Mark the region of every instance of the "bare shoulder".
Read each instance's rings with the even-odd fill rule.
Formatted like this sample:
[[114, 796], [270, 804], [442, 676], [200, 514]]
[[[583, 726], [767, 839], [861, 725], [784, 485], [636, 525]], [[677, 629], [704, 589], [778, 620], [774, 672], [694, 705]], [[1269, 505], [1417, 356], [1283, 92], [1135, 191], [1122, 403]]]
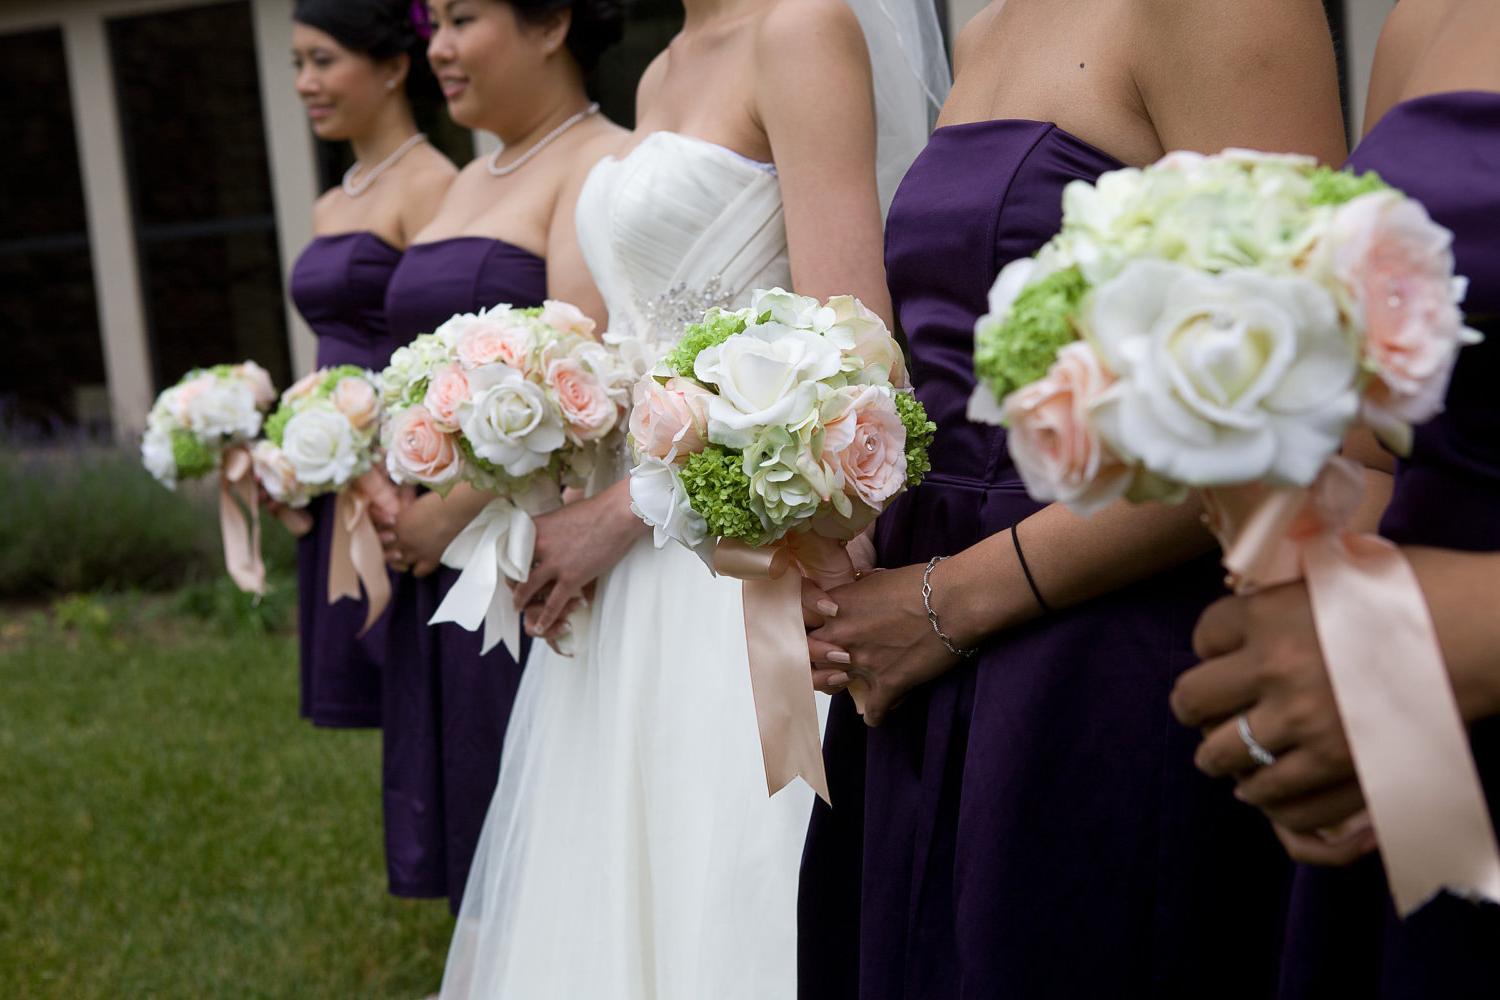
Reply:
[[1261, 38], [1285, 43], [1296, 39], [1310, 28], [1316, 28], [1327, 36], [1328, 24], [1322, 0], [1129, 0], [1128, 7], [1137, 40], [1144, 41], [1159, 53], [1175, 51], [1191, 45], [1196, 50], [1233, 54], [1243, 51], [1244, 44]]
[[564, 186], [578, 186], [597, 163], [605, 157], [618, 154], [626, 144], [631, 132], [599, 114], [587, 133], [581, 137], [573, 152], [571, 168]]
[[669, 48], [665, 48], [654, 57], [643, 72], [637, 86], [636, 103], [636, 116], [639, 120], [651, 106], [659, 93], [666, 74]]
[[459, 170], [443, 155], [435, 150], [428, 150], [429, 154], [415, 160], [403, 174], [403, 188], [413, 196], [425, 198], [442, 195], [453, 182]]
[[775, 0], [759, 18], [755, 28], [755, 45], [757, 60], [763, 65], [774, 65], [805, 58], [814, 53], [827, 54], [853, 48], [864, 50], [864, 40], [858, 20], [846, 0]]
[[336, 203], [342, 196], [342, 191], [338, 185], [324, 192], [315, 202], [313, 212], [313, 221], [315, 230], [320, 230], [322, 225], [333, 211]]

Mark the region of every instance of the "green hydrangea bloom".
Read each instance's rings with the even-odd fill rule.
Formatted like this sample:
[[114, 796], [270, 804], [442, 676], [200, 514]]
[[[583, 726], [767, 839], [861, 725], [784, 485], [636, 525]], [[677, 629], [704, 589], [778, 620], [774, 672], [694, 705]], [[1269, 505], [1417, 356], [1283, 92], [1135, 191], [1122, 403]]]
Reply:
[[743, 468], [743, 457], [740, 452], [711, 444], [704, 451], [690, 456], [681, 470], [681, 480], [693, 509], [705, 519], [708, 535], [737, 539], [753, 545], [760, 543], [763, 530], [759, 518], [753, 513], [750, 503], [750, 481]]
[[744, 330], [748, 324], [745, 316], [737, 312], [726, 312], [717, 308], [711, 308], [702, 321], [688, 326], [677, 344], [665, 359], [666, 365], [679, 376], [692, 377], [696, 358], [702, 350], [721, 343]]
[[216, 463], [216, 454], [189, 431], [178, 429], [171, 432], [171, 442], [173, 457], [179, 479], [189, 479], [201, 477], [213, 471]]
[[1055, 273], [1023, 290], [1017, 298], [1009, 316], [1002, 322], [982, 323], [976, 333], [975, 363], [976, 373], [1000, 400], [1016, 389], [1042, 378], [1050, 368], [1059, 350], [1078, 338], [1072, 321], [1090, 285], [1076, 266]]
[[366, 378], [366, 370], [358, 366], [345, 364], [333, 367], [327, 372], [315, 391], [315, 396], [324, 397], [332, 394], [336, 386], [343, 378], [350, 377]]
[[1318, 167], [1311, 175], [1311, 203], [1315, 205], [1340, 206], [1360, 196], [1390, 189], [1374, 170], [1359, 174], [1347, 170], [1337, 170], [1326, 167]]
[[906, 431], [907, 487], [916, 487], [931, 469], [928, 450], [934, 438], [937, 425], [930, 420], [923, 404], [911, 392], [897, 392], [894, 398], [898, 415]]
[[264, 436], [279, 447], [283, 444], [285, 428], [293, 415], [292, 408], [281, 404], [265, 421], [263, 425]]

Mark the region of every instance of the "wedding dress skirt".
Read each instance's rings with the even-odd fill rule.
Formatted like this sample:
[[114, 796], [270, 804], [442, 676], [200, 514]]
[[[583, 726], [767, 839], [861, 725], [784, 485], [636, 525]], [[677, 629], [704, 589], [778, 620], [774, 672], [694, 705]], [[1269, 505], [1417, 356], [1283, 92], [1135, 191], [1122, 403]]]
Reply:
[[[575, 633], [577, 655], [568, 659], [536, 646], [522, 679], [502, 759], [502, 770], [467, 887], [448, 961], [441, 997], [534, 1000], [788, 1000], [795, 997], [797, 872], [813, 794], [801, 781], [768, 798], [747, 669], [740, 583], [712, 576], [700, 558], [674, 543], [656, 549], [648, 536], [599, 581], [592, 609]], [[578, 228], [585, 255], [610, 311], [612, 340], [625, 340], [643, 355], [660, 354], [708, 304], [740, 305], [754, 288], [791, 285], [775, 170], [705, 141], [665, 132], [650, 135], [627, 157], [598, 164], [579, 197]], [[622, 456], [607, 480], [627, 472]]]

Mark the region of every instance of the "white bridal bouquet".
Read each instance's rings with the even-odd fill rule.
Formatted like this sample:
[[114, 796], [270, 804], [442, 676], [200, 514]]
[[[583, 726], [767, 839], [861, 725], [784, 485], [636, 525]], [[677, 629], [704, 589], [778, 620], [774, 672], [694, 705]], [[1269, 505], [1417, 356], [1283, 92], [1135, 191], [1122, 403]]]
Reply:
[[[1305, 578], [1327, 666], [1398, 908], [1407, 914], [1443, 887], [1476, 894], [1476, 872], [1500, 873], [1495, 839], [1422, 593], [1399, 548], [1346, 528], [1363, 490], [1362, 470], [1338, 455], [1347, 432], [1362, 422], [1398, 453], [1411, 448], [1412, 428], [1439, 413], [1460, 347], [1480, 339], [1460, 313], [1466, 282], [1455, 275], [1450, 233], [1433, 222], [1424, 208], [1375, 176], [1318, 167], [1311, 159], [1230, 150], [1215, 157], [1176, 152], [1150, 168], [1119, 170], [1066, 188], [1062, 229], [1036, 256], [1007, 265], [990, 292], [990, 313], [976, 324], [975, 367], [981, 383], [971, 402], [970, 417], [1007, 425], [1010, 452], [1032, 495], [1089, 514], [1119, 499], [1177, 501], [1196, 491], [1222, 544], [1231, 582], [1242, 592]], [[1267, 764], [1275, 758], [1251, 741], [1241, 716], [1241, 735]]]
[[[654, 529], [658, 546], [672, 538], [702, 555], [717, 571], [745, 579], [747, 638], [769, 788], [772, 794], [800, 773], [826, 798], [800, 608], [800, 572], [829, 587], [853, 578], [845, 544], [870, 525], [895, 496], [922, 479], [935, 426], [908, 387], [902, 352], [879, 317], [848, 295], [824, 302], [778, 289], [754, 291], [749, 307], [735, 311], [711, 308], [637, 386], [629, 426], [638, 463], [631, 471], [630, 488], [635, 512]], [[771, 648], [802, 651], [798, 663], [774, 654]]]
[[431, 621], [453, 621], [472, 631], [484, 625], [484, 651], [503, 638], [520, 655], [520, 621], [499, 578], [523, 582], [529, 573], [535, 536], [531, 517], [558, 508], [563, 487], [584, 485], [604, 450], [617, 445], [634, 375], [612, 351], [592, 338], [594, 323], [571, 304], [548, 300], [542, 307], [523, 309], [502, 305], [474, 314], [459, 314], [395, 352], [380, 379], [386, 414], [383, 432], [387, 469], [397, 483], [414, 483], [445, 493], [460, 480], [497, 496], [444, 552], [443, 563], [464, 572]]
[[358, 482], [379, 460], [379, 433], [382, 405], [375, 374], [358, 366], [344, 365], [319, 369], [302, 378], [283, 393], [278, 407], [264, 423], [264, 438], [256, 442], [251, 452], [257, 479], [271, 499], [294, 509], [305, 507], [314, 496], [337, 492], [328, 582], [330, 604], [343, 597], [360, 598], [361, 586], [368, 597], [366, 631], [389, 604], [390, 588], [378, 537], [369, 514], [370, 500]]
[[258, 506], [248, 443], [260, 432], [264, 413], [277, 398], [268, 373], [252, 361], [193, 370], [158, 396], [150, 410], [141, 449], [143, 463], [152, 476], [169, 489], [175, 489], [178, 482], [207, 476], [216, 471], [220, 473], [220, 520], [227, 571], [242, 590], [259, 595], [265, 592], [265, 575], [260, 553]]

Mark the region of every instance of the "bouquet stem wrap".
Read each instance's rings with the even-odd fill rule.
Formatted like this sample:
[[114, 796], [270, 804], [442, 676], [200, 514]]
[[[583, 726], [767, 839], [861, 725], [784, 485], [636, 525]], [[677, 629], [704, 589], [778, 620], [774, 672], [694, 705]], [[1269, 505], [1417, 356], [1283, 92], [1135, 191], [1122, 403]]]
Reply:
[[533, 517], [561, 507], [561, 497], [544, 486], [522, 495], [493, 499], [446, 548], [441, 558], [442, 564], [462, 572], [430, 620], [429, 625], [452, 622], [471, 632], [483, 628], [482, 653], [487, 653], [503, 640], [514, 656], [520, 658], [522, 614], [514, 608], [510, 588], [501, 585], [502, 578], [519, 584], [528, 578], [534, 555], [536, 534]]
[[219, 491], [219, 514], [226, 569], [238, 587], [245, 592], [263, 596], [265, 592], [265, 568], [262, 560], [257, 483], [249, 450], [242, 444], [227, 450], [223, 455]]
[[1449, 682], [1432, 620], [1414, 572], [1398, 548], [1382, 538], [1344, 530], [1363, 488], [1359, 468], [1336, 457], [1309, 490], [1253, 487], [1205, 491], [1211, 522], [1223, 545], [1231, 583], [1240, 594], [1305, 578], [1324, 659], [1398, 912], [1407, 917], [1444, 888], [1467, 898], [1500, 901], [1500, 855], [1463, 724]]
[[356, 484], [338, 492], [335, 504], [334, 521], [328, 583], [328, 603], [333, 603], [344, 597], [360, 599], [362, 587], [367, 600], [367, 614], [359, 635], [363, 636], [382, 615], [390, 601], [391, 589], [380, 542], [369, 512], [369, 500]]
[[808, 533], [792, 533], [775, 545], [757, 549], [730, 538], [719, 541], [712, 558], [716, 573], [742, 580], [747, 651], [754, 703], [769, 793], [773, 795], [799, 776], [826, 802], [830, 802], [801, 604], [801, 580], [804, 575], [828, 590], [853, 579], [853, 567], [841, 543]]

